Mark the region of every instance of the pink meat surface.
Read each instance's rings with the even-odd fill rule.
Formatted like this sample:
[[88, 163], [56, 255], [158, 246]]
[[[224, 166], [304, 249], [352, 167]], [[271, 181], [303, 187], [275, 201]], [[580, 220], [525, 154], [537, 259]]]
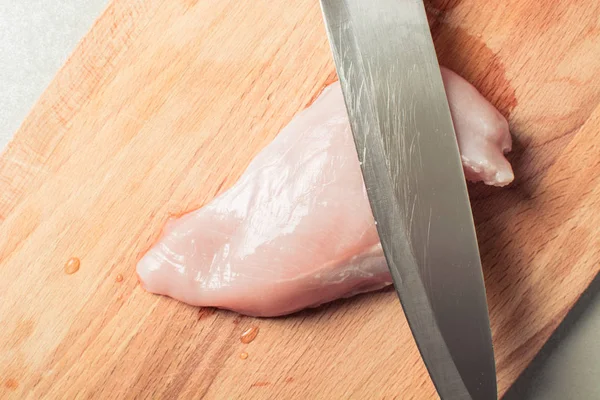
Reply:
[[[166, 295], [192, 305], [223, 308], [254, 316], [278, 316], [390, 285], [391, 281], [366, 194], [339, 82], [328, 87], [310, 107], [298, 114], [252, 162], [236, 184], [204, 207], [168, 223], [161, 238], [138, 263], [137, 272], [144, 288], [153, 293]], [[466, 175], [471, 180], [501, 186], [513, 181], [513, 171], [503, 154], [511, 149], [511, 139], [506, 119], [472, 86], [452, 71], [442, 70]]]

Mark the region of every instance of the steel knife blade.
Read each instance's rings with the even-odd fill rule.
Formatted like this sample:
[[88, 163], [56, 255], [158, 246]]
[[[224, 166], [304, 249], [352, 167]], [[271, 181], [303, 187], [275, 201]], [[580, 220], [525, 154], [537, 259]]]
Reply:
[[486, 295], [476, 234], [457, 142], [439, 66], [422, 0], [320, 0], [326, 28], [345, 101], [369, 199], [386, 259], [405, 314], [422, 357], [440, 397], [444, 399], [497, 399], [495, 365]]

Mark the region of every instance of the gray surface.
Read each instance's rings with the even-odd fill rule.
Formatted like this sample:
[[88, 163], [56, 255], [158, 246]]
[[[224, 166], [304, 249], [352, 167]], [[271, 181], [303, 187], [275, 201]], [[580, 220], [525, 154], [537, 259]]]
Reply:
[[[326, 26], [346, 105], [368, 195], [385, 257], [405, 314], [425, 364], [440, 396], [445, 400], [489, 400], [497, 398], [496, 372], [484, 282], [472, 213], [450, 109], [423, 2], [419, 0], [321, 0]], [[445, 195], [439, 195], [441, 187]]]
[[594, 281], [580, 299], [534, 360], [505, 396], [504, 400], [538, 399], [543, 400], [568, 400], [572, 399], [583, 400], [600, 400], [600, 275]]
[[[0, 0], [0, 122], [0, 152], [65, 60], [105, 7], [107, 0]], [[600, 316], [600, 285], [597, 278], [594, 288], [588, 293], [545, 347], [529, 368], [505, 396], [505, 400], [564, 400], [571, 399], [586, 400], [600, 399]]]
[[0, 152], [20, 125], [32, 106], [63, 64], [76, 45], [105, 7], [108, 0], [0, 0], [0, 122]]

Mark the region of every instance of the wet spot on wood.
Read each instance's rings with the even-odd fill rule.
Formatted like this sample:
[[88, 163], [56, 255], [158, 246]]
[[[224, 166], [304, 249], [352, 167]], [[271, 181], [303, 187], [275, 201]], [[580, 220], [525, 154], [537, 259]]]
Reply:
[[7, 389], [11, 390], [15, 390], [18, 388], [19, 384], [17, 380], [12, 378], [10, 378], [5, 381], [4, 385]]
[[456, 72], [477, 88], [481, 94], [487, 98], [505, 117], [509, 117], [518, 102], [512, 85], [506, 76], [506, 69], [500, 57], [489, 48], [483, 40], [475, 35], [469, 34], [465, 29], [451, 26], [441, 20], [437, 23], [432, 25], [432, 34], [440, 64]]
[[450, 10], [458, 6], [463, 0], [425, 0], [425, 6], [428, 11], [433, 10], [431, 11], [445, 12]]
[[463, 0], [425, 0], [425, 7], [429, 23], [432, 30], [445, 20], [448, 12], [458, 6]]
[[214, 308], [206, 307], [202, 307], [198, 312], [198, 320], [201, 320], [207, 318], [211, 316], [215, 313], [215, 309]]
[[68, 260], [65, 265], [64, 268], [65, 273], [70, 275], [76, 273], [80, 268], [80, 264], [81, 264], [79, 259], [75, 257], [73, 257]]
[[285, 380], [286, 383], [290, 383], [294, 381], [294, 378], [292, 377], [287, 377]]

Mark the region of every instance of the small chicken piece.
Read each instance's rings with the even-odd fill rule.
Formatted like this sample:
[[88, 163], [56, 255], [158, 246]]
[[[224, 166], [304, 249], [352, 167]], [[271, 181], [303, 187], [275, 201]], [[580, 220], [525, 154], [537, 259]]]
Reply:
[[512, 149], [512, 142], [507, 121], [501, 113], [495, 108], [469, 83], [454, 72], [445, 68], [441, 68], [444, 83], [452, 115], [465, 174], [469, 181], [482, 181], [489, 185], [504, 186], [514, 181], [514, 175], [510, 164], [504, 155]]
[[[372, 216], [339, 83], [328, 86], [310, 107], [298, 114], [264, 150], [259, 153], [236, 184], [204, 207], [168, 223], [161, 238], [138, 263], [137, 272], [144, 288], [153, 293], [166, 295], [192, 305], [218, 307], [253, 316], [277, 316], [320, 305], [341, 298], [379, 289], [392, 283]], [[507, 122], [477, 90], [453, 72], [442, 69], [466, 175], [471, 180], [502, 186], [513, 180], [513, 172], [503, 153], [510, 149], [511, 140]]]

